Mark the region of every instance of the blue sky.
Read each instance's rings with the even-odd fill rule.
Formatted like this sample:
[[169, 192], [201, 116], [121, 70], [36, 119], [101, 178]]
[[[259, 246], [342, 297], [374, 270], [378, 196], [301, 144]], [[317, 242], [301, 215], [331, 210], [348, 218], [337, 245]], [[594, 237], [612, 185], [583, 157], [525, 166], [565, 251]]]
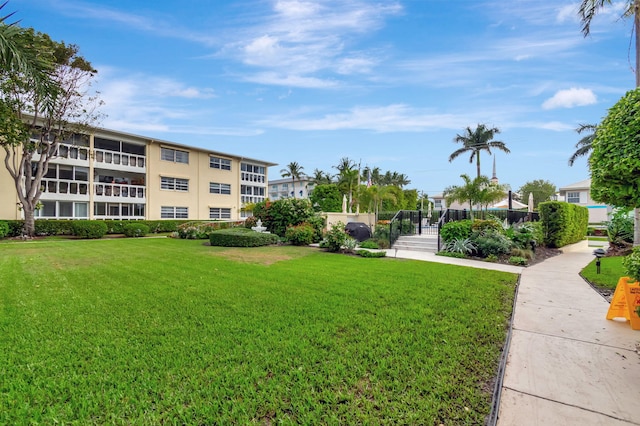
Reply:
[[[4, 8], [15, 12], [22, 25], [49, 34], [53, 39], [79, 45], [81, 52], [99, 71], [95, 85], [104, 101], [102, 127], [259, 159], [280, 164], [269, 169], [270, 178], [280, 178], [280, 170], [294, 160], [310, 175], [316, 167], [330, 173], [344, 156], [362, 165], [406, 174], [412, 182], [408, 187], [434, 195], [448, 186], [461, 184], [460, 173], [475, 176], [476, 168], [465, 155], [449, 163], [448, 156], [460, 146], [452, 142], [456, 134], [482, 123], [502, 129], [496, 138], [506, 143], [512, 153], [496, 152], [497, 178], [515, 190], [530, 180], [545, 179], [560, 187], [589, 178], [586, 158], [569, 167], [567, 161], [580, 137], [573, 130], [581, 123], [598, 123], [625, 92], [634, 87], [632, 21], [620, 18], [625, 1], [613, 4], [596, 17], [589, 38], [581, 35], [576, 2], [559, 0], [468, 1], [464, 0], [243, 0], [233, 1], [13, 0]], [[492, 158], [482, 153], [482, 173], [491, 177]]]

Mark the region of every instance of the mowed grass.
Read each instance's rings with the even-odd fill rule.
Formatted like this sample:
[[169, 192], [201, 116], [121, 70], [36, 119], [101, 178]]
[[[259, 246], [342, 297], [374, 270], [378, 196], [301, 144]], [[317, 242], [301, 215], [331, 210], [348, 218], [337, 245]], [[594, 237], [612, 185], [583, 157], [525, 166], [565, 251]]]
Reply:
[[312, 248], [280, 247], [241, 249], [209, 247], [198, 241], [163, 238], [84, 241], [53, 241], [0, 244], [0, 424], [447, 424], [482, 424], [490, 411], [493, 386], [508, 326], [517, 276], [513, 274], [423, 262], [391, 259], [371, 259], [327, 253]]
[[615, 289], [620, 278], [626, 276], [625, 268], [623, 267], [622, 262], [625, 256], [613, 256], [611, 257], [605, 257], [601, 258], [600, 272], [598, 275], [597, 270], [596, 259], [592, 260], [581, 272], [582, 276], [594, 285], [602, 288]]

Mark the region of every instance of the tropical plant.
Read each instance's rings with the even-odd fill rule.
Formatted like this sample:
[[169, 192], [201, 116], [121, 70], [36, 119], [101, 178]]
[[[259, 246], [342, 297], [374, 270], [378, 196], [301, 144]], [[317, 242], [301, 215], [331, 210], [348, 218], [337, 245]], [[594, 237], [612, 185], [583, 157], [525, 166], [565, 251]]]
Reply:
[[341, 212], [342, 194], [336, 184], [319, 184], [314, 189], [309, 198], [310, 198], [311, 203], [316, 211], [329, 212]]
[[633, 243], [633, 219], [630, 215], [630, 208], [615, 208], [612, 213], [610, 220], [606, 222], [608, 239], [609, 243], [617, 245], [628, 243]]
[[467, 255], [471, 254], [476, 250], [476, 246], [470, 238], [454, 238], [445, 244], [444, 249], [445, 251], [455, 253], [459, 253]]
[[580, 124], [578, 128], [574, 130], [579, 134], [586, 132], [591, 132], [583, 137], [575, 144], [576, 150], [569, 159], [568, 162], [569, 166], [573, 166], [573, 165], [577, 158], [588, 155], [592, 148], [592, 144], [595, 137], [595, 133], [597, 129], [597, 125], [591, 124]]
[[295, 185], [295, 181], [300, 179], [303, 175], [302, 170], [303, 172], [304, 167], [300, 165], [296, 162], [290, 162], [285, 168], [280, 171], [282, 177], [291, 177], [292, 181], [293, 197], [294, 199], [296, 196]]
[[468, 203], [471, 218], [473, 218], [473, 206], [483, 201], [483, 189], [489, 186], [491, 181], [485, 176], [480, 176], [472, 180], [468, 175], [462, 174], [460, 177], [464, 180], [465, 184], [461, 186], [449, 186], [443, 191], [443, 195], [448, 205], [452, 204], [453, 202]]
[[321, 247], [325, 248], [331, 252], [337, 252], [341, 250], [347, 238], [350, 238], [348, 234], [344, 231], [345, 225], [341, 222], [337, 222], [330, 227], [332, 228], [325, 233], [325, 237], [321, 243]]
[[313, 174], [310, 178], [310, 181], [316, 185], [327, 184], [331, 184], [332, 182], [332, 175], [317, 168], [313, 170]]
[[483, 124], [478, 124], [476, 128], [472, 130], [470, 127], [466, 127], [464, 135], [457, 134], [453, 142], [463, 144], [463, 147], [453, 152], [449, 158], [449, 162], [451, 162], [460, 155], [470, 153], [469, 163], [473, 163], [475, 158], [477, 170], [477, 178], [481, 177], [480, 160], [480, 152], [485, 151], [490, 155], [492, 148], [498, 149], [506, 153], [510, 153], [510, 151], [502, 141], [493, 140], [494, 136], [501, 132], [497, 127], [490, 128]]
[[637, 136], [640, 131], [640, 87], [630, 91], [611, 108], [596, 133], [589, 162], [591, 174], [591, 195], [594, 200], [616, 206], [636, 209], [634, 225], [634, 245], [640, 245], [640, 230], [638, 222], [638, 207], [640, 207], [640, 193], [637, 189], [640, 185], [640, 146], [637, 142]]
[[[640, 86], [640, 5], [638, 0], [627, 0], [622, 4], [625, 4], [622, 15], [622, 17], [627, 18], [632, 17], [634, 24], [633, 33], [635, 36], [635, 76], [636, 88]], [[589, 35], [592, 21], [599, 11], [608, 5], [612, 5], [612, 0], [582, 0], [578, 12], [582, 25], [582, 32], [585, 37]], [[640, 209], [639, 205], [631, 205], [634, 209], [634, 245], [640, 245]], [[598, 138], [599, 128], [596, 137], [592, 143], [596, 143]], [[630, 204], [613, 204], [620, 206], [630, 206]], [[625, 179], [621, 177], [619, 181], [624, 183]], [[603, 201], [595, 198], [593, 199], [597, 201]], [[594, 184], [592, 179], [592, 189]]]

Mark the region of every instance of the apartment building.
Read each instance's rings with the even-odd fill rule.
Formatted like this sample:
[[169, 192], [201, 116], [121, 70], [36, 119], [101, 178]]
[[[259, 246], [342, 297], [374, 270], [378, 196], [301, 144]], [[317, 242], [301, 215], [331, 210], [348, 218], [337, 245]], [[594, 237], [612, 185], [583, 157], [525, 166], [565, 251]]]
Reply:
[[314, 187], [314, 183], [306, 176], [301, 176], [299, 180], [297, 178], [294, 183], [291, 178], [269, 180], [268, 184], [269, 188], [269, 199], [273, 201], [286, 198], [308, 199]]
[[[217, 219], [240, 220], [251, 213], [243, 210], [244, 204], [264, 201], [267, 196], [267, 171], [274, 163], [105, 129], [97, 129], [91, 134], [75, 135], [61, 143], [57, 155], [50, 163], [48, 172], [42, 182], [41, 208], [35, 213], [38, 218], [75, 219], [187, 219], [200, 220]], [[0, 169], [0, 199], [5, 200], [0, 205], [0, 219], [21, 219], [22, 215], [12, 179], [3, 165]]]
[[557, 196], [558, 200], [587, 207], [589, 215], [589, 223], [595, 224], [610, 220], [609, 216], [612, 212], [613, 208], [603, 203], [594, 201], [591, 197], [591, 179], [585, 179], [585, 180], [560, 187]]

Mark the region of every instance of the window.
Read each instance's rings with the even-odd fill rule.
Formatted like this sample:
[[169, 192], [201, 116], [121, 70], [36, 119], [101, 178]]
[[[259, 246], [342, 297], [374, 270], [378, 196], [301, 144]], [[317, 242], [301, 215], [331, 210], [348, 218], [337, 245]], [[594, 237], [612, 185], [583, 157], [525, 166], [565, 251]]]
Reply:
[[184, 218], [184, 219], [188, 218], [188, 209], [189, 208], [185, 207], [161, 206], [161, 218], [166, 219], [180, 219]]
[[224, 170], [231, 170], [231, 160], [211, 156], [210, 159], [210, 168], [212, 168]]
[[172, 161], [172, 162], [188, 164], [189, 162], [189, 152], [169, 148], [161, 147], [161, 159], [165, 161]]
[[231, 209], [229, 208], [210, 208], [210, 219], [231, 219]]
[[576, 204], [580, 203], [580, 192], [568, 192], [567, 195], [567, 202]]
[[441, 210], [442, 208], [442, 200], [440, 199], [435, 199], [434, 202], [434, 209]]
[[230, 195], [231, 193], [231, 185], [229, 184], [224, 184], [211, 182], [210, 185], [210, 193], [215, 194], [219, 194]]
[[167, 177], [161, 177], [161, 189], [170, 190], [180, 191], [185, 192], [189, 190], [189, 183], [188, 179], [184, 179]]

